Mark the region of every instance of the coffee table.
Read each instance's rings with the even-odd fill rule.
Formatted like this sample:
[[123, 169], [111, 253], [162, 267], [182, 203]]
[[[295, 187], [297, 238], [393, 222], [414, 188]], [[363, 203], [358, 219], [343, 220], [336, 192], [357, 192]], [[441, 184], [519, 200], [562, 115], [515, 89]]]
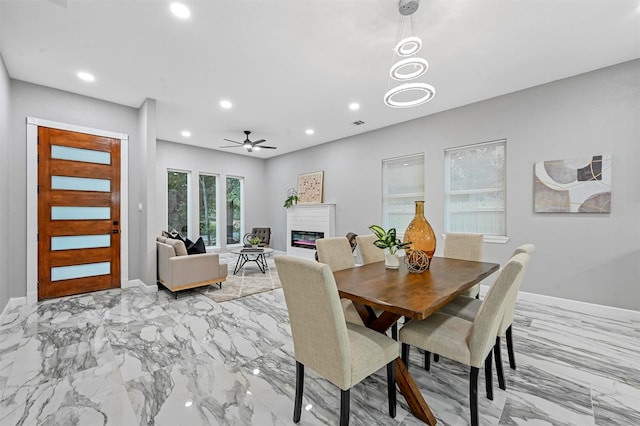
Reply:
[[238, 255], [238, 259], [235, 266], [233, 274], [235, 275], [242, 270], [246, 263], [251, 262], [255, 262], [260, 270], [263, 274], [266, 272], [267, 266], [265, 255], [273, 252], [274, 250], [270, 248], [239, 248], [235, 249], [231, 249], [230, 252]]

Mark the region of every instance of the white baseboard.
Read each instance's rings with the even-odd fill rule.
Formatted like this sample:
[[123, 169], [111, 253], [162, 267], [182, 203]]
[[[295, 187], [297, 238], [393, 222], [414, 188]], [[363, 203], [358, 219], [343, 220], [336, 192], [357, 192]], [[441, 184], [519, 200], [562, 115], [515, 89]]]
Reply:
[[126, 286], [123, 282], [122, 288], [140, 287], [141, 288], [143, 292], [148, 293], [157, 292], [158, 288], [156, 284], [152, 285], [146, 285], [142, 280], [138, 279], [134, 279], [127, 282]]
[[26, 297], [17, 297], [15, 298], [10, 298], [3, 310], [0, 314], [0, 318], [4, 316], [7, 312], [17, 306], [25, 305], [27, 301]]
[[[640, 311], [633, 310], [585, 302], [538, 294], [525, 292], [518, 292], [518, 300], [526, 301], [543, 304], [549, 306], [554, 306], [588, 314], [601, 316], [606, 318], [629, 321], [640, 321]], [[489, 285], [481, 285], [483, 295], [488, 289]]]

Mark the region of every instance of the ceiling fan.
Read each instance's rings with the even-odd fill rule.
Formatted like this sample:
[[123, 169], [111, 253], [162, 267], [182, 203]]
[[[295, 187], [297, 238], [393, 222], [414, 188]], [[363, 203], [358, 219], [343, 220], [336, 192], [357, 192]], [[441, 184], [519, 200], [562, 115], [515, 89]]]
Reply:
[[219, 148], [229, 148], [244, 147], [248, 152], [252, 152], [254, 150], [258, 151], [263, 148], [266, 149], [278, 149], [273, 146], [269, 146], [259, 145], [267, 140], [263, 139], [254, 142], [249, 140], [249, 135], [252, 131], [245, 130], [244, 132], [246, 136], [245, 142], [239, 142], [227, 139], [223, 139], [226, 141], [236, 144], [236, 145], [227, 146], [223, 146]]

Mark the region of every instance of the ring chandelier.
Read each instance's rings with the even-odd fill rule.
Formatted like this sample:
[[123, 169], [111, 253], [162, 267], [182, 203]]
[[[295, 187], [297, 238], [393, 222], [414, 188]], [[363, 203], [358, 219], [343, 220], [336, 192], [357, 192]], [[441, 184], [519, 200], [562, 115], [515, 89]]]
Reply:
[[[407, 81], [416, 79], [423, 75], [428, 71], [429, 65], [426, 59], [414, 56], [422, 47], [422, 40], [416, 36], [409, 36], [399, 41], [393, 49], [396, 55], [402, 58], [391, 66], [389, 73], [391, 79], [398, 81], [405, 82], [387, 91], [384, 96], [384, 103], [388, 106], [394, 108], [405, 108], [417, 106], [425, 103], [431, 100], [435, 95], [435, 88], [429, 84], [418, 82], [407, 82]], [[418, 9], [418, 0], [400, 0], [399, 5], [399, 13], [404, 16], [413, 14]], [[404, 100], [398, 99], [402, 96], [412, 98], [408, 100]], [[399, 31], [401, 33], [402, 21], [401, 20]], [[413, 93], [415, 96], [407, 96]]]

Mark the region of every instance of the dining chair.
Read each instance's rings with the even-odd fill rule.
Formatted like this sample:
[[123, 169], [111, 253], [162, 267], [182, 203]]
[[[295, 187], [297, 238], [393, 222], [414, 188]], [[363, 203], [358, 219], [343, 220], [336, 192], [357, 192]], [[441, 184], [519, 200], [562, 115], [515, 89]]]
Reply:
[[470, 367], [470, 383], [469, 388], [470, 396], [471, 426], [478, 426], [477, 393], [477, 382], [479, 370], [484, 362], [487, 398], [493, 399], [491, 376], [492, 351], [495, 344], [495, 337], [503, 317], [507, 304], [516, 297], [518, 287], [529, 260], [529, 254], [520, 253], [510, 259], [489, 289], [474, 318], [470, 320], [438, 311], [423, 320], [413, 320], [404, 325], [399, 332], [399, 339], [402, 343], [402, 357], [405, 364], [409, 367], [409, 346], [415, 346], [429, 352], [434, 352]]
[[385, 252], [382, 248], [376, 247], [373, 243], [378, 239], [376, 235], [372, 234], [366, 235], [358, 235], [356, 238], [357, 244], [363, 264], [367, 264], [386, 260], [385, 259]]
[[[504, 390], [506, 387], [502, 370], [500, 338], [505, 337], [507, 345], [510, 367], [515, 370], [516, 368], [515, 358], [512, 335], [512, 326], [515, 315], [515, 305], [521, 281], [517, 281], [517, 285], [514, 289], [515, 295], [506, 305], [504, 315], [499, 326], [494, 350], [494, 354], [499, 383], [500, 388]], [[480, 301], [476, 299], [464, 296], [460, 296], [442, 308], [440, 312], [450, 315], [458, 316], [464, 319], [471, 320], [475, 317], [481, 305]], [[530, 255], [535, 249], [535, 244], [528, 243], [520, 246], [515, 249], [512, 256], [522, 253]]]
[[[318, 262], [328, 265], [333, 272], [349, 268], [355, 267], [355, 261], [349, 240], [345, 237], [330, 237], [316, 240], [316, 250], [318, 258]], [[365, 326], [352, 301], [345, 299], [341, 299], [341, 304], [343, 307], [345, 318], [347, 322]]]
[[399, 354], [399, 345], [397, 341], [366, 327], [346, 322], [341, 307], [339, 295], [332, 271], [328, 265], [305, 259], [289, 256], [276, 256], [275, 262], [282, 285], [289, 317], [296, 363], [296, 385], [293, 420], [296, 424], [300, 421], [304, 383], [304, 368], [309, 368], [341, 389], [340, 425], [348, 425], [350, 408], [350, 389], [364, 379], [385, 366], [387, 370], [387, 384], [389, 408], [389, 415], [394, 418], [396, 413], [395, 361]]
[[[444, 253], [444, 257], [451, 258], [474, 261], [482, 261], [483, 253], [483, 234], [461, 233], [447, 233], [445, 236]], [[465, 292], [462, 294], [471, 297], [478, 297], [480, 288], [480, 284], [476, 284]]]

